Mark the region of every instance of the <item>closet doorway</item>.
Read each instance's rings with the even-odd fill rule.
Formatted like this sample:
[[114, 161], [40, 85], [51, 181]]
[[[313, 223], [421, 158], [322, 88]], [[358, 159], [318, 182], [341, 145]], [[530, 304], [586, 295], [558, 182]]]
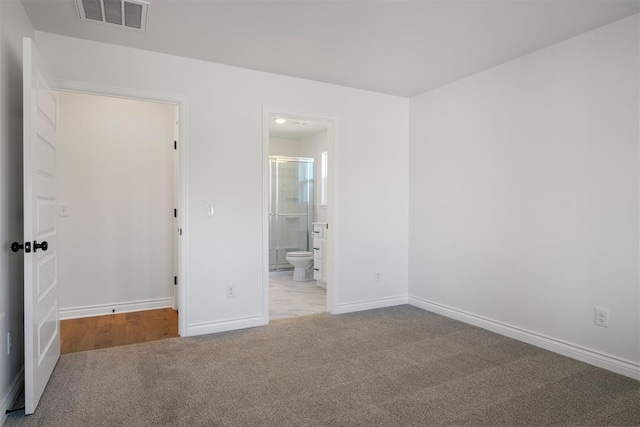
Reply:
[[178, 105], [94, 94], [60, 91], [58, 163], [59, 175], [59, 262], [61, 338], [63, 351], [78, 351], [146, 341], [178, 335], [177, 296], [179, 223], [178, 218], [178, 162], [177, 138], [179, 127]]

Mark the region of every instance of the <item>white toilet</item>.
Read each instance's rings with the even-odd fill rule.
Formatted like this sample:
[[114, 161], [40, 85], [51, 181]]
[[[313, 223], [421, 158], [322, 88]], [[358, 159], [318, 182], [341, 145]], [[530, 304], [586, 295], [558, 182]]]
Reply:
[[291, 252], [288, 252], [286, 256], [286, 260], [294, 267], [293, 278], [294, 281], [307, 281], [306, 272], [313, 264], [314, 260], [314, 256], [312, 252], [300, 251], [295, 251]]

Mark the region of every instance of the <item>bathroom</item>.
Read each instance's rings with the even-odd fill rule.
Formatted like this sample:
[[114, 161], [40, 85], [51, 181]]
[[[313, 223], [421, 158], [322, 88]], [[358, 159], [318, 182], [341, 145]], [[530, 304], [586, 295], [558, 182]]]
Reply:
[[269, 235], [269, 320], [275, 320], [319, 313], [327, 311], [327, 251], [329, 247], [326, 243], [328, 236], [328, 185], [329, 131], [327, 122], [309, 120], [283, 115], [270, 115], [268, 119], [269, 141], [268, 159], [269, 171], [269, 202], [268, 211]]

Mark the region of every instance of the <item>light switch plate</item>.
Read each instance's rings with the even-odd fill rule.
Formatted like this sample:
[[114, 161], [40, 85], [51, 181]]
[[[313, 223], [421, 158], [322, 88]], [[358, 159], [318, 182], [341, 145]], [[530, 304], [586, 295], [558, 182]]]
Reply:
[[205, 217], [208, 218], [213, 218], [215, 215], [215, 210], [213, 205], [211, 204], [207, 204], [205, 208]]
[[64, 203], [60, 203], [62, 204], [59, 204], [59, 216], [62, 217], [68, 217], [69, 215], [69, 208], [68, 204]]

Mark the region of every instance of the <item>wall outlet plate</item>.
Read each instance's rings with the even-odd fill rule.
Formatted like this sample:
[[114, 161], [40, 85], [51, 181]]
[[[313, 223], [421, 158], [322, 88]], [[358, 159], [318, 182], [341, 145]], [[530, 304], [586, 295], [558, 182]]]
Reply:
[[233, 285], [229, 285], [226, 290], [226, 294], [227, 298], [235, 298], [236, 294], [235, 286]]
[[609, 324], [609, 312], [608, 308], [595, 307], [595, 325], [607, 328]]

